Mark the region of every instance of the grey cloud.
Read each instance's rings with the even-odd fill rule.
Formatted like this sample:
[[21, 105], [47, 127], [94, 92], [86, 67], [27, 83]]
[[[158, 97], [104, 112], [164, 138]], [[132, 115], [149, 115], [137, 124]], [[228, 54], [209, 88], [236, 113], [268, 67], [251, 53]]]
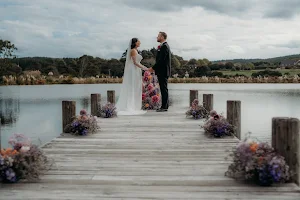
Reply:
[[222, 1], [218, 0], [190, 0], [186, 1], [180, 0], [167, 0], [163, 1], [159, 0], [145, 1], [144, 2], [136, 0], [124, 0], [123, 3], [128, 6], [147, 10], [162, 11], [167, 11], [165, 12], [174, 11], [178, 11], [182, 9], [183, 8], [198, 7], [202, 7], [202, 8], [210, 11], [214, 11], [219, 13], [226, 14], [240, 13], [245, 11], [251, 8], [251, 4], [250, 0], [247, 1], [233, 0]]
[[288, 19], [292, 18], [297, 15], [300, 14], [300, 1], [298, 0], [271, 0], [273, 1], [269, 1], [269, 4], [265, 12], [264, 17], [267, 18], [271, 18]]
[[296, 49], [300, 48], [300, 40], [292, 40], [287, 43], [285, 44], [272, 45], [276, 47], [280, 47], [292, 49]]

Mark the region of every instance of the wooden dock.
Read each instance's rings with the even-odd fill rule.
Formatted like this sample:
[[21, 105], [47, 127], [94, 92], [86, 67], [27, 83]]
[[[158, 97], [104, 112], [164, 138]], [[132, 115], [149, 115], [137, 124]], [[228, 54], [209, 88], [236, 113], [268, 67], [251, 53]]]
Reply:
[[300, 190], [298, 186], [292, 183], [267, 187], [261, 187], [240, 182], [224, 176], [224, 174], [232, 160], [228, 155], [239, 140], [235, 138], [219, 139], [208, 139], [200, 127], [202, 122], [198, 120], [186, 119], [183, 110], [178, 110], [174, 108], [165, 113], [158, 113], [151, 111], [142, 116], [122, 116], [111, 119], [98, 119], [101, 130], [96, 134], [85, 137], [64, 136], [54, 139], [43, 147], [48, 156], [53, 159], [55, 163], [50, 171], [38, 183], [28, 183], [6, 184], [0, 185], [0, 200], [48, 200], [52, 199], [63, 200], [69, 199], [76, 200], [121, 200], [162, 199], [171, 200], [179, 199], [232, 200], [244, 199], [267, 200], [300, 200]]

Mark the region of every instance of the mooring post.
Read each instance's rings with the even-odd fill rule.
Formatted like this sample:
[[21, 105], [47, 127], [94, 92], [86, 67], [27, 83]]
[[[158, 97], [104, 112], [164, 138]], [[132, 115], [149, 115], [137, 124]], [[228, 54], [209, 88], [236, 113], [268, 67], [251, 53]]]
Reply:
[[98, 111], [101, 109], [101, 94], [91, 94], [91, 115], [96, 116], [97, 116]]
[[74, 116], [75, 118], [76, 114], [76, 102], [74, 101], [62, 101], [62, 129], [64, 133], [64, 129], [66, 126], [67, 125], [71, 123]]
[[203, 94], [203, 105], [206, 110], [210, 112], [212, 109], [213, 111], [213, 94]]
[[107, 92], [107, 102], [109, 102], [113, 104], [117, 103], [116, 102], [115, 91], [114, 90], [110, 90], [108, 91]]
[[241, 101], [227, 101], [227, 119], [229, 123], [235, 127], [235, 136], [239, 139], [241, 139]]
[[189, 102], [190, 100], [189, 105], [192, 106], [192, 102], [196, 99], [198, 99], [198, 90], [190, 90], [190, 97]]
[[292, 177], [292, 181], [299, 185], [300, 183], [300, 144], [299, 127], [300, 129], [299, 123], [299, 119], [295, 118], [279, 117], [276, 117], [272, 118], [272, 146], [276, 152], [277, 152], [282, 156], [285, 158], [286, 162], [289, 166], [290, 169], [293, 173]]

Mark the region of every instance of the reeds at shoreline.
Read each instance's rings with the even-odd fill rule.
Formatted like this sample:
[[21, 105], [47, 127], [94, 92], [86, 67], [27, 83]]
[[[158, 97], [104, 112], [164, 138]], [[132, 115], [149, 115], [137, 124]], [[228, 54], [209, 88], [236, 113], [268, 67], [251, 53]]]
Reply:
[[[52, 76], [38, 76], [38, 77], [31, 75], [11, 76], [2, 76], [2, 85], [40, 85], [63, 84], [118, 84], [122, 83], [122, 78], [104, 77], [95, 77], [81, 78], [65, 76], [54, 77]], [[280, 77], [259, 77], [255, 78], [251, 77], [242, 77], [244, 76], [236, 77], [225, 78], [213, 77], [206, 77], [206, 76], [195, 78], [169, 78], [169, 83], [299, 83], [300, 79], [297, 75], [290, 77], [285, 75]]]

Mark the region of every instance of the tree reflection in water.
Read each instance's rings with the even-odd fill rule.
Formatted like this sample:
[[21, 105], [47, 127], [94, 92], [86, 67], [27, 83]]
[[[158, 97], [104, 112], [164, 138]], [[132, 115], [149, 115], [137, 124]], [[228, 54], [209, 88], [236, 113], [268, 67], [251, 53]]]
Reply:
[[10, 98], [4, 99], [0, 98], [0, 111], [1, 125], [7, 126], [11, 126], [16, 123], [19, 117], [20, 111], [20, 101], [17, 97], [16, 99]]

